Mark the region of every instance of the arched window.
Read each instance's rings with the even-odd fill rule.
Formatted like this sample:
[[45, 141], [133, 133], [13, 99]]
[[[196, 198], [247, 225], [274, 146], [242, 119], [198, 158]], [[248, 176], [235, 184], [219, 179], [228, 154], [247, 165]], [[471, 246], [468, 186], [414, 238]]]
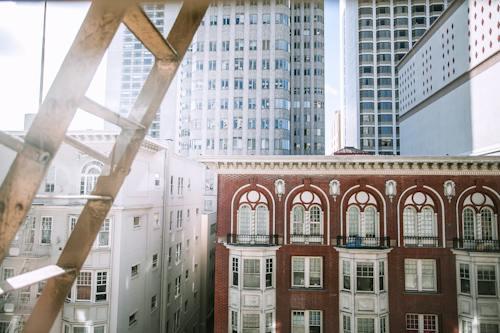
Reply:
[[293, 243], [323, 243], [323, 211], [321, 207], [321, 201], [318, 195], [309, 191], [305, 191], [296, 195], [292, 202], [292, 209], [290, 214], [291, 228], [290, 241]]
[[423, 192], [416, 192], [408, 196], [404, 204], [403, 213], [403, 238], [405, 246], [432, 247], [438, 246], [437, 219], [437, 215], [435, 212], [435, 204], [433, 199], [427, 194]]
[[251, 215], [252, 215], [250, 206], [245, 204], [241, 205], [239, 210], [238, 211], [238, 234], [243, 235], [250, 235], [251, 233]]
[[377, 245], [378, 243], [377, 239], [380, 235], [378, 207], [377, 202], [372, 194], [364, 191], [360, 191], [352, 195], [348, 201], [347, 218], [347, 238], [348, 245], [356, 243], [358, 245], [373, 243], [373, 245]]
[[482, 193], [477, 192], [469, 195], [464, 199], [462, 213], [462, 235], [463, 239], [460, 243], [461, 248], [462, 247], [480, 250], [500, 249], [498, 242], [497, 216], [494, 212], [494, 203], [490, 197]]
[[474, 227], [475, 221], [474, 210], [470, 208], [465, 208], [463, 212], [463, 228], [464, 238], [466, 239], [473, 240], [475, 237], [475, 225]]
[[370, 206], [365, 209], [364, 216], [365, 219], [364, 224], [364, 233], [365, 237], [375, 237], [377, 236], [376, 225], [376, 211], [374, 207]]
[[268, 202], [265, 196], [258, 191], [252, 190], [242, 195], [239, 202], [239, 207], [237, 211], [237, 229], [236, 242], [253, 244], [258, 243], [267, 243], [270, 241], [269, 232], [269, 213]]
[[359, 208], [355, 206], [351, 206], [348, 210], [348, 236], [360, 236], [360, 229], [359, 225], [360, 221], [360, 212]]
[[497, 239], [496, 216], [493, 212], [494, 204], [490, 197], [484, 194], [478, 192], [468, 196], [464, 201], [464, 207], [462, 216], [463, 220], [463, 230], [464, 238], [469, 239], [477, 239], [490, 240]]
[[103, 164], [97, 161], [93, 161], [86, 164], [82, 169], [81, 175], [80, 192], [81, 195], [88, 195], [92, 193], [96, 184], [98, 178], [102, 171]]
[[295, 206], [292, 211], [293, 212], [292, 221], [292, 235], [301, 235], [304, 233], [305, 211], [303, 206]]
[[267, 206], [261, 204], [257, 206], [256, 211], [256, 234], [259, 235], [268, 235], [269, 233], [269, 212]]

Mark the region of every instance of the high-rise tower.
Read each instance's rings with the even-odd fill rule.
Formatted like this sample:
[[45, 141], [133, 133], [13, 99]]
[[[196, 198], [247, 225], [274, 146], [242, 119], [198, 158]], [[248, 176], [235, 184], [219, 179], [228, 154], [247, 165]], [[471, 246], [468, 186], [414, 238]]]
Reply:
[[324, 154], [324, 52], [323, 1], [252, 0], [216, 2], [210, 7], [197, 33], [180, 69], [178, 125], [178, 148], [181, 153], [191, 156], [221, 154]]
[[342, 106], [345, 117], [345, 146], [354, 146], [373, 154], [399, 154], [399, 107], [397, 63], [440, 15], [451, 0], [341, 0], [340, 7], [343, 60], [343, 95]]

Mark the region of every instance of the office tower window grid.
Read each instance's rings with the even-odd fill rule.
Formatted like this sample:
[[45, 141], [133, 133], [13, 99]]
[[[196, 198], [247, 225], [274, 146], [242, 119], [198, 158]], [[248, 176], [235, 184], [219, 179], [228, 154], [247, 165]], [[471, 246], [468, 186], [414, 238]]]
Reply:
[[[323, 1], [278, 1], [213, 2], [186, 55], [180, 70], [180, 98], [178, 108], [178, 150], [184, 155], [269, 154], [285, 155], [294, 154], [324, 154], [324, 26]], [[220, 128], [209, 127], [209, 121], [221, 124]], [[299, 35], [292, 35], [293, 30], [302, 31]], [[233, 126], [226, 125], [231, 119], [235, 120]], [[194, 123], [201, 123], [195, 128]]]
[[359, 147], [363, 150], [371, 153], [385, 155], [399, 154], [399, 104], [397, 64], [439, 16], [451, 0], [359, 0], [357, 4], [357, 34], [358, 70], [359, 80], [358, 85]]

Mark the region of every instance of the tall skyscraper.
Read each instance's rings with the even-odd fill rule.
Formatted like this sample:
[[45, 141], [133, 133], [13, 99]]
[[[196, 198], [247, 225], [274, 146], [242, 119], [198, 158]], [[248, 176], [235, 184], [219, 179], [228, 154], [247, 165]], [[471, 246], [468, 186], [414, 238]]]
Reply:
[[216, 2], [210, 7], [195, 37], [178, 75], [179, 82], [178, 125], [178, 149], [183, 154], [192, 156], [222, 154], [324, 154], [324, 26], [323, 1], [253, 0]]
[[341, 24], [343, 44], [343, 109], [346, 127], [345, 146], [354, 146], [373, 154], [399, 154], [399, 105], [397, 64], [413, 45], [439, 16], [451, 0], [341, 0], [340, 5]]
[[[143, 45], [123, 24], [112, 42], [108, 50], [107, 78], [106, 87], [106, 106], [122, 115], [127, 115], [131, 109], [154, 63], [154, 57]], [[174, 79], [162, 105], [157, 112], [155, 119], [152, 123], [148, 134], [154, 138], [174, 140], [175, 126], [175, 109], [169, 106], [175, 103], [177, 93], [175, 79]], [[164, 4], [143, 4], [143, 9], [152, 22], [161, 33], [167, 35], [170, 29], [180, 8], [181, 3], [174, 3]], [[113, 126], [107, 124], [108, 128]]]

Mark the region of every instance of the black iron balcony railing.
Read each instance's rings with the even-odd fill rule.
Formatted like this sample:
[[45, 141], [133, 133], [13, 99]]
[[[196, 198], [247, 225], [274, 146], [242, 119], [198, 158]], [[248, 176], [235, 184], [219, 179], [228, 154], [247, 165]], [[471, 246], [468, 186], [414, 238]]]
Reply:
[[254, 235], [232, 234], [227, 234], [227, 243], [234, 245], [247, 245], [262, 246], [279, 245], [279, 235]]
[[454, 249], [464, 250], [468, 251], [485, 252], [500, 252], [500, 240], [475, 239], [469, 239], [455, 238], [453, 241], [453, 245]]
[[405, 236], [403, 237], [404, 241], [404, 246], [407, 247], [438, 247], [439, 245], [439, 237], [435, 236]]
[[355, 248], [374, 249], [382, 249], [390, 247], [390, 237], [371, 237], [349, 236], [337, 236], [337, 246], [346, 248], [350, 248], [357, 249]]
[[291, 234], [290, 237], [290, 242], [293, 243], [306, 243], [308, 244], [313, 243], [317, 243], [322, 244], [324, 240], [323, 235], [324, 234]]

